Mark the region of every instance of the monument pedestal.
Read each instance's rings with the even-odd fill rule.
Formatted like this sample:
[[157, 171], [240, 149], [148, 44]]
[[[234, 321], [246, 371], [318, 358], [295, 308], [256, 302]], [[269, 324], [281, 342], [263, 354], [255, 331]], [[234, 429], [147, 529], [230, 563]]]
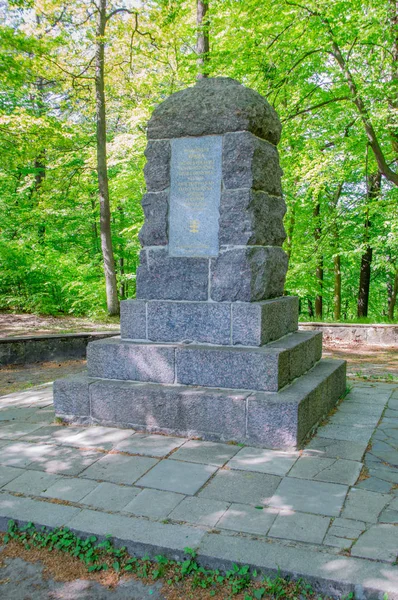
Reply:
[[143, 247], [137, 277], [137, 299], [121, 302], [121, 336], [88, 344], [88, 374], [57, 381], [53, 387], [56, 415], [69, 422], [94, 423], [215, 440], [231, 441], [272, 448], [299, 447], [318, 422], [327, 414], [345, 390], [345, 361], [321, 360], [322, 336], [316, 332], [298, 332], [298, 298], [282, 296], [288, 260], [281, 246], [285, 237], [282, 219], [285, 212], [277, 148], [281, 126], [276, 113], [260, 95], [229, 79], [203, 79], [194, 86], [171, 96], [156, 109], [148, 125], [147, 163], [145, 173], [148, 193], [143, 198], [145, 223], [139, 235]]

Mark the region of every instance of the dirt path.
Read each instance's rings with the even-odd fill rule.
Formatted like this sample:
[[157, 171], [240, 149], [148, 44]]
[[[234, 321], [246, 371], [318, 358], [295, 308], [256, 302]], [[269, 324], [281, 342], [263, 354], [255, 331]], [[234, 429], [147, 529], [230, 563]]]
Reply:
[[91, 321], [86, 318], [64, 317], [43, 316], [31, 314], [22, 314], [0, 313], [0, 337], [10, 337], [40, 335], [61, 333], [72, 333], [92, 331], [118, 331], [120, 327], [118, 318], [110, 319], [106, 322]]

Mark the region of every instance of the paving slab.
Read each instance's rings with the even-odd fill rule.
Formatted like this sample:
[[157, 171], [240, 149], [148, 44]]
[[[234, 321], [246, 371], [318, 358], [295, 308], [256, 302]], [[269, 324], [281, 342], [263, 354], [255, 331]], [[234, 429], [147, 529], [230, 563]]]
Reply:
[[145, 489], [141, 490], [137, 487], [138, 495], [127, 504], [123, 509], [123, 511], [139, 516], [143, 516], [158, 519], [164, 519], [169, 516], [170, 512], [184, 499], [185, 495], [172, 492], [163, 491], [152, 489]]
[[[80, 512], [79, 508], [71, 507], [23, 497], [15, 496], [2, 492], [0, 495], [0, 517], [21, 521], [32, 522], [38, 525], [42, 525], [50, 527], [59, 527], [66, 524], [69, 520]], [[7, 528], [7, 523], [5, 520], [3, 528]]]
[[22, 421], [27, 422], [28, 418], [32, 416], [36, 411], [35, 406], [30, 408], [0, 408], [0, 422], [7, 421]]
[[217, 524], [217, 528], [265, 536], [278, 515], [278, 511], [271, 508], [256, 507], [233, 503], [228, 509]]
[[33, 460], [37, 460], [51, 451], [51, 446], [44, 444], [38, 444], [15, 441], [4, 445], [0, 453], [0, 464], [7, 466], [12, 466], [24, 468], [31, 464]]
[[41, 495], [50, 498], [54, 498], [66, 501], [78, 503], [98, 485], [93, 481], [76, 478], [62, 478], [46, 489]]
[[342, 512], [342, 518], [360, 520], [371, 523], [376, 523], [381, 512], [392, 499], [391, 495], [382, 494], [370, 491], [353, 488], [348, 494], [344, 508]]
[[282, 480], [274, 495], [270, 500], [269, 505], [282, 510], [289, 510], [327, 516], [338, 516], [343, 505], [348, 490], [348, 486], [301, 479], [296, 479], [292, 477], [287, 477]]
[[159, 462], [155, 459], [144, 457], [132, 457], [119, 454], [107, 454], [101, 458], [94, 464], [86, 469], [81, 475], [82, 477], [102, 481], [108, 481], [113, 483], [128, 484], [133, 484], [145, 473]]
[[211, 464], [220, 467], [224, 466], [240, 449], [240, 447], [236, 445], [202, 441], [194, 440], [189, 440], [175, 452], [173, 453], [172, 458], [175, 459], [189, 462], [205, 464]]
[[373, 427], [369, 427], [358, 425], [345, 426], [341, 425], [328, 424], [318, 429], [317, 434], [318, 436], [330, 439], [351, 441], [364, 442], [368, 443], [373, 433], [374, 429]]
[[303, 450], [303, 456], [314, 456], [332, 458], [338, 458], [359, 461], [361, 461], [368, 445], [368, 441], [359, 442], [344, 440], [336, 440], [320, 437], [314, 437]]
[[360, 462], [342, 459], [320, 458], [316, 457], [304, 456], [297, 461], [289, 473], [289, 477], [293, 477], [349, 485], [354, 485], [358, 478], [362, 468], [363, 464]]
[[358, 413], [337, 412], [328, 419], [329, 424], [348, 426], [375, 428], [380, 418], [380, 415], [374, 415]]
[[349, 414], [366, 415], [372, 415], [380, 418], [383, 412], [384, 408], [383, 404], [364, 404], [360, 402], [345, 402], [343, 401], [338, 407], [337, 415]]
[[84, 509], [68, 521], [67, 525], [72, 529], [81, 533], [92, 534], [101, 536], [110, 535], [125, 542], [133, 542], [135, 547], [139, 547], [142, 554], [148, 553], [153, 556], [172, 550], [178, 551], [182, 557], [184, 547], [196, 548], [205, 534], [205, 530], [184, 525], [160, 523], [130, 516], [108, 514], [104, 519], [104, 514], [100, 512]]
[[35, 410], [33, 414], [26, 419], [26, 421], [32, 423], [49, 424], [54, 423], [55, 419], [55, 411], [52, 404], [51, 405], [44, 407]]
[[263, 506], [268, 504], [270, 499], [273, 495], [281, 480], [279, 476], [250, 472], [246, 472], [234, 470], [220, 470], [198, 495], [202, 497], [234, 503]]
[[323, 545], [338, 548], [341, 550], [348, 550], [350, 549], [353, 542], [353, 540], [342, 537], [338, 537], [331, 534], [327, 533], [323, 541]]
[[164, 460], [156, 465], [152, 470], [143, 477], [137, 481], [137, 485], [143, 487], [155, 488], [156, 489], [190, 495], [194, 495], [208, 480], [213, 475], [217, 469], [215, 466], [189, 463], [182, 462], [174, 460]]
[[226, 464], [228, 468], [284, 476], [291, 468], [299, 456], [299, 452], [288, 452], [273, 450], [267, 450], [249, 447], [244, 447]]
[[169, 518], [176, 521], [180, 521], [214, 528], [229, 507], [229, 503], [197, 497], [187, 497], [170, 513]]
[[89, 447], [101, 449], [110, 450], [123, 440], [130, 437], [134, 434], [134, 430], [128, 429], [118, 429], [109, 427], [97, 426], [85, 428], [68, 440], [68, 445], [82, 448]]
[[172, 437], [154, 434], [149, 435], [143, 434], [135, 434], [135, 435], [118, 443], [116, 446], [116, 450], [132, 454], [144, 455], [156, 457], [164, 457], [187, 441], [186, 438], [182, 438]]
[[140, 489], [131, 486], [114, 484], [109, 482], [103, 482], [95, 486], [93, 490], [81, 499], [80, 503], [99, 509], [112, 512], [123, 510], [125, 506], [126, 506], [140, 493]]
[[[56, 473], [74, 476], [79, 474], [90, 465], [97, 461], [103, 455], [94, 451], [83, 451], [79, 449], [57, 446], [47, 445], [43, 444], [42, 447], [48, 449], [36, 454], [27, 467], [28, 469], [39, 470], [49, 473]], [[39, 444], [31, 444], [36, 447]]]
[[15, 440], [19, 438], [40, 428], [42, 426], [39, 424], [28, 423], [20, 422], [14, 422], [9, 424], [8, 421], [0, 424], [0, 439], [7, 440]]
[[47, 426], [43, 426], [21, 437], [20, 440], [23, 441], [39, 443], [61, 444], [67, 443], [69, 439], [81, 432], [81, 428], [63, 426], [49, 425]]
[[379, 522], [382, 523], [389, 523], [393, 524], [398, 525], [398, 510], [394, 510], [387, 508], [382, 511], [382, 512], [379, 518]]
[[28, 471], [21, 472], [20, 476], [14, 479], [7, 484], [4, 489], [8, 491], [15, 492], [31, 496], [38, 496], [61, 478], [59, 476], [43, 472], [26, 470]]
[[21, 469], [9, 466], [0, 466], [0, 488], [2, 487], [14, 479], [15, 479], [25, 472]]
[[292, 540], [317, 544], [321, 544], [330, 524], [330, 517], [326, 517], [318, 515], [296, 512], [289, 510], [280, 512], [276, 518], [269, 532], [269, 536], [279, 538]]
[[351, 550], [351, 555], [354, 556], [393, 563], [397, 560], [398, 552], [398, 536], [397, 529], [394, 525], [386, 524], [373, 525], [369, 530], [362, 534]]
[[360, 489], [365, 489], [371, 491], [382, 493], [388, 493], [392, 492], [393, 484], [384, 480], [380, 479], [377, 477], [372, 476], [357, 483], [356, 487]]

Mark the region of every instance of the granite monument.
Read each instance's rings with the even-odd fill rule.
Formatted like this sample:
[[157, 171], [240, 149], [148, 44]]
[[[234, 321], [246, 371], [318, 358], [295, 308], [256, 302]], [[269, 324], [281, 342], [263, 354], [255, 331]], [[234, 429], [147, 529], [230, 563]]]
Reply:
[[285, 238], [283, 219], [285, 211], [277, 146], [282, 129], [277, 114], [262, 96], [229, 78], [201, 79], [194, 86], [174, 94], [156, 108], [148, 125], [145, 174], [147, 191], [142, 201], [145, 222], [139, 236], [142, 248], [137, 276], [136, 299], [121, 302], [121, 337], [91, 342], [88, 347], [88, 374], [56, 381], [54, 389], [55, 414], [66, 421], [131, 427], [138, 430], [245, 443], [268, 448], [299, 447], [321, 419], [325, 416], [345, 390], [345, 361], [321, 360], [322, 333], [298, 331], [298, 298], [283, 295], [288, 259], [281, 246]]

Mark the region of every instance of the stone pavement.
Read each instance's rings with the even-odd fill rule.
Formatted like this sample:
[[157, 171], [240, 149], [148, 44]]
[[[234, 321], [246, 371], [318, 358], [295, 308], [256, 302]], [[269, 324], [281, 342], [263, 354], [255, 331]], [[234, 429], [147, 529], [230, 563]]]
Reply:
[[82, 534], [112, 535], [135, 553], [165, 554], [178, 559], [186, 546], [197, 549], [199, 560], [209, 566], [222, 568], [234, 562], [254, 565], [263, 571], [301, 576], [316, 584], [321, 591], [335, 595], [355, 591], [358, 597], [381, 598], [387, 592], [389, 600], [398, 597], [398, 388], [392, 384], [355, 384], [342, 403], [302, 452], [269, 450], [167, 436], [141, 434], [131, 430], [102, 427], [66, 427], [54, 423], [51, 385], [0, 397], [0, 527], [5, 530], [9, 518], [53, 527], [65, 525]]

